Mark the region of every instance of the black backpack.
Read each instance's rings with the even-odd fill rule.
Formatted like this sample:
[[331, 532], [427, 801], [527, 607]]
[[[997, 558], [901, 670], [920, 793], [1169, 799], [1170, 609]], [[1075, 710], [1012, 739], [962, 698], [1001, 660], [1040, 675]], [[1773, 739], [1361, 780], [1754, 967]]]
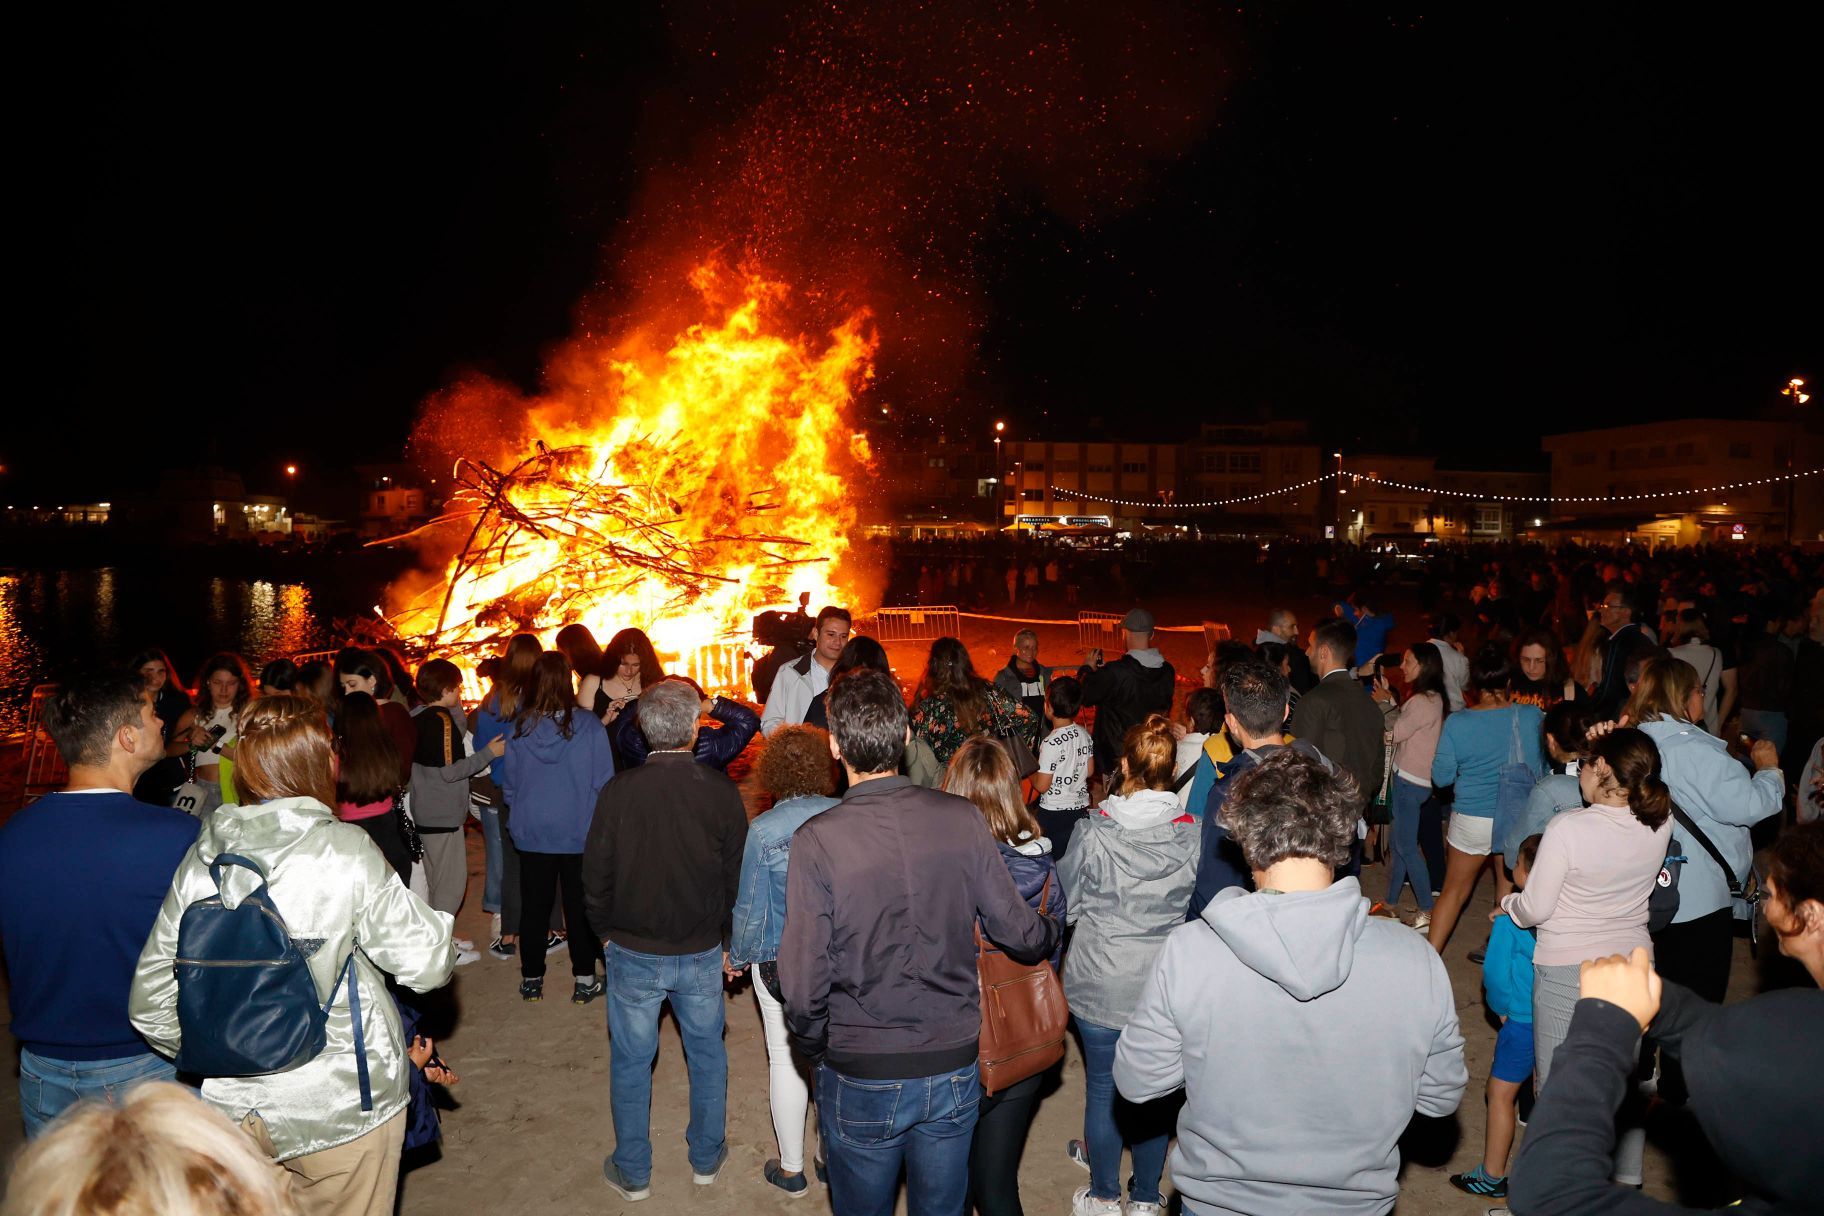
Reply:
[[[325, 1048], [327, 1014], [346, 981], [355, 1045], [363, 1111], [372, 1110], [372, 1105], [352, 949], [327, 1003], [319, 1006], [305, 953], [293, 939], [267, 888], [265, 870], [247, 857], [222, 852], [209, 865], [217, 893], [189, 904], [180, 920], [175, 963], [181, 1045], [175, 1063], [179, 1071], [206, 1077], [250, 1077], [288, 1071], [316, 1057]], [[228, 907], [221, 892], [224, 865], [239, 866], [260, 875], [260, 885], [236, 906]]]

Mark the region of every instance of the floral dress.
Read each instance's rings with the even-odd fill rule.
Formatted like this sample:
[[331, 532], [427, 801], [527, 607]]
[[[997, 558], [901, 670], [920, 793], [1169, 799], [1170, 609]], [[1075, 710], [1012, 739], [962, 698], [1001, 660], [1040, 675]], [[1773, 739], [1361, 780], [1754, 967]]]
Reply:
[[914, 706], [911, 717], [911, 729], [929, 743], [940, 765], [947, 765], [956, 752], [971, 735], [984, 732], [1003, 733], [1019, 730], [1030, 736], [1037, 720], [1031, 710], [990, 685], [986, 690], [987, 704], [981, 721], [967, 728], [958, 723], [953, 705], [947, 698], [936, 696], [924, 697]]

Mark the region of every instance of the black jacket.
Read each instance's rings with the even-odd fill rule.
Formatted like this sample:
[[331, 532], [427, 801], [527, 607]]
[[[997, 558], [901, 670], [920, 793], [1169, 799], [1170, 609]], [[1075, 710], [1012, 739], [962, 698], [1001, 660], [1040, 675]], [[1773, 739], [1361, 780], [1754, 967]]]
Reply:
[[1112, 774], [1121, 754], [1123, 740], [1127, 731], [1153, 713], [1170, 714], [1174, 693], [1175, 670], [1168, 661], [1155, 668], [1142, 664], [1130, 653], [1099, 668], [1081, 668], [1076, 675], [1082, 684], [1083, 704], [1097, 708], [1092, 734], [1095, 760], [1099, 771], [1105, 775]]
[[[723, 771], [742, 752], [760, 728], [760, 718], [753, 710], [737, 701], [717, 696], [709, 714], [718, 726], [700, 725], [694, 748], [695, 760]], [[608, 730], [616, 751], [617, 766], [627, 770], [644, 764], [650, 753], [650, 746], [638, 724], [638, 700], [626, 705]]]
[[979, 914], [987, 935], [1018, 961], [1031, 963], [1052, 955], [1061, 938], [1060, 901], [1042, 917], [1023, 900], [978, 809], [963, 799], [892, 776], [858, 783], [838, 805], [815, 816], [793, 835], [788, 872], [786, 914], [778, 964], [789, 1031], [805, 1056], [851, 1076], [886, 1080], [930, 1076], [967, 1066], [977, 1059], [981, 1022], [973, 927]]
[[[1734, 1213], [1816, 1213], [1824, 1190], [1824, 1154], [1818, 1151], [1815, 1100], [1824, 1071], [1824, 1041], [1817, 1032], [1824, 1019], [1824, 991], [1777, 990], [1728, 1007], [1715, 1005], [1668, 981], [1651, 1031], [1665, 1049], [1680, 1057], [1691, 1089], [1691, 1107], [1721, 1162], [1755, 1191], [1727, 1211]], [[1629, 1086], [1641, 1030], [1631, 1013], [1603, 1000], [1579, 1000], [1567, 1036], [1554, 1054], [1550, 1082], [1541, 1093], [1511, 1175], [1509, 1207], [1517, 1216], [1662, 1216], [1694, 1210], [1651, 1198], [1630, 1187], [1610, 1183], [1616, 1112]]]
[[1315, 687], [1301, 697], [1287, 729], [1296, 739], [1307, 742], [1358, 781], [1362, 808], [1378, 793], [1385, 773], [1385, 717], [1357, 679], [1347, 671], [1335, 671], [1321, 679]]
[[665, 955], [695, 954], [729, 942], [748, 822], [739, 790], [725, 774], [679, 751], [652, 755], [647, 763], [616, 775], [601, 791], [584, 850], [582, 869], [588, 919], [596, 936], [632, 951]]

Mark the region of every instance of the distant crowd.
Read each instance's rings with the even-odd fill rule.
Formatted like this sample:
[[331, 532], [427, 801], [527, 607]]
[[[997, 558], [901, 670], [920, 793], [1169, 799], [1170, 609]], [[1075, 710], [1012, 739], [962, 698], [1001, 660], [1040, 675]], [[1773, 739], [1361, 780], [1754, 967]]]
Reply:
[[[776, 1154], [735, 1184], [789, 1198], [822, 1192], [835, 1213], [890, 1213], [903, 1184], [913, 1213], [1019, 1213], [1028, 1131], [1068, 1053], [1082, 1058], [1082, 1129], [1055, 1162], [1085, 1172], [1073, 1216], [1147, 1216], [1177, 1198], [1190, 1213], [1387, 1213], [1401, 1196], [1400, 1140], [1414, 1117], [1450, 1117], [1469, 1085], [1464, 1025], [1443, 956], [1485, 871], [1498, 888], [1487, 941], [1472, 935], [1492, 1049], [1481, 1161], [1448, 1179], [1483, 1210], [1546, 1213], [1686, 1211], [1641, 1195], [1645, 1132], [1685, 1120], [1708, 1145], [1681, 1165], [1744, 1212], [1816, 1211], [1824, 1174], [1813, 1128], [1824, 1077], [1824, 763], [1824, 595], [1810, 558], [1771, 550], [1634, 553], [1508, 547], [1431, 555], [1424, 627], [1396, 630], [1371, 553], [1304, 549], [1335, 606], [1313, 629], [1279, 609], [1180, 680], [1142, 607], [1121, 619], [1122, 652], [1051, 665], [1023, 629], [1001, 669], [982, 674], [958, 638], [932, 642], [911, 696], [844, 608], [822, 608], [755, 707], [668, 675], [644, 632], [517, 634], [481, 666], [475, 702], [453, 662], [357, 647], [305, 666], [214, 655], [187, 689], [160, 651], [63, 684], [44, 718], [71, 779], [0, 826], [0, 911], [28, 1144], [10, 1178], [4, 1212], [390, 1213], [405, 1156], [438, 1140], [442, 1092], [459, 1079], [424, 1028], [450, 1018], [450, 977], [489, 956], [514, 963], [522, 1001], [544, 1000], [548, 957], [568, 956], [573, 1003], [605, 1002], [610, 1057], [605, 1187], [626, 1202], [655, 1194], [650, 1111], [661, 1007], [677, 1019], [690, 1085], [684, 1156], [696, 1186], [723, 1184], [730, 1161], [726, 1019], [749, 987], [764, 1045]], [[1763, 925], [1811, 982], [1724, 1005], [1739, 935]], [[471, 823], [481, 839], [485, 935], [458, 939]], [[1038, 596], [1094, 587], [1097, 572], [1038, 550]], [[745, 755], [766, 808], [752, 819], [728, 768]], [[1384, 861], [1386, 891], [1363, 892], [1362, 866]]]

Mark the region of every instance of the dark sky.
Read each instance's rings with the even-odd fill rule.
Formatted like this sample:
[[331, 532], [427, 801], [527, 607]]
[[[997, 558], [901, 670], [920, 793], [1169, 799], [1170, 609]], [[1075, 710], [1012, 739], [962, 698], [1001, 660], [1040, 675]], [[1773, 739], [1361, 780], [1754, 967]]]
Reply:
[[1769, 408], [1788, 374], [1821, 375], [1818, 6], [1794, 3], [1687, 10], [1592, 5], [1496, 12], [1493, 6], [1167, 5], [992, 9], [943, 1], [865, 6], [724, 6], [688, 0], [669, 6], [449, 6], [412, 15], [293, 10], [231, 23], [171, 11], [72, 16], [32, 41], [41, 73], [14, 177], [26, 331], [13, 407], [27, 416], [0, 436], [5, 490], [102, 482], [211, 454], [259, 482], [292, 458], [311, 468], [396, 458], [424, 397], [474, 370], [536, 388], [543, 355], [578, 323], [628, 320], [683, 243], [752, 241], [802, 287], [808, 325], [837, 323], [837, 303], [875, 308], [882, 342], [876, 394], [921, 435], [933, 417], [960, 431], [1005, 416], [1022, 438], [1078, 438], [1097, 425], [1171, 439], [1205, 418], [1309, 417], [1327, 444], [1430, 449], [1462, 461], [1523, 465], [1553, 429]]

